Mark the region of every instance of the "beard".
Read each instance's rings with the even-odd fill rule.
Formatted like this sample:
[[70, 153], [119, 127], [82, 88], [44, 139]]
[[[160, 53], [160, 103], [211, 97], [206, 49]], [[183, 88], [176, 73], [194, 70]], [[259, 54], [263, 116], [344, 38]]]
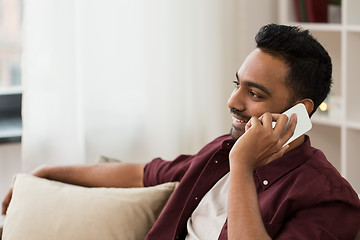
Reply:
[[235, 141], [239, 138], [245, 133], [245, 130], [243, 130], [236, 128], [233, 126], [232, 127], [230, 130], [230, 136], [234, 139], [232, 140], [236, 140]]

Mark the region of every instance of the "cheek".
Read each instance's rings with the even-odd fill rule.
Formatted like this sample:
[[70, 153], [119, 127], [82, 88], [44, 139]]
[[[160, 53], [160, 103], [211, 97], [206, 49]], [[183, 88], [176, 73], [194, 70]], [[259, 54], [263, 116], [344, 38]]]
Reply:
[[269, 105], [268, 107], [267, 104], [263, 103], [255, 102], [249, 102], [247, 106], [247, 111], [249, 116], [250, 115], [256, 117], [260, 117], [262, 115], [266, 112], [270, 111]]

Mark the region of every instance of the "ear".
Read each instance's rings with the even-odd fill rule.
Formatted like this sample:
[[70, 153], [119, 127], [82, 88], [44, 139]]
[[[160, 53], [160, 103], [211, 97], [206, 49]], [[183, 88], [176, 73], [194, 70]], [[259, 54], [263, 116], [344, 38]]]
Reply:
[[314, 103], [311, 99], [307, 98], [303, 99], [299, 101], [296, 102], [299, 103], [303, 103], [305, 106], [308, 113], [309, 114], [313, 111], [314, 107]]

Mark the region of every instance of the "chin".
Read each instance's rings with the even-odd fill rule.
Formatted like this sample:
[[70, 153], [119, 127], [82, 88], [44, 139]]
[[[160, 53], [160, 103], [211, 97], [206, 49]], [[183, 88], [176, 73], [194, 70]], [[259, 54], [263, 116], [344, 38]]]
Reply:
[[244, 131], [236, 128], [234, 127], [232, 127], [230, 131], [230, 134], [233, 139], [236, 140], [241, 137], [244, 133]]

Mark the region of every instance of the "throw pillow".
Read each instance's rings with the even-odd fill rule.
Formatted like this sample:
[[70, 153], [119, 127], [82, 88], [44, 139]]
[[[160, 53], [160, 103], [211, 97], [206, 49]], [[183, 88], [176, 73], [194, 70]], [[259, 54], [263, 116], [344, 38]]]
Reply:
[[178, 183], [167, 183], [153, 187], [137, 188], [89, 188], [62, 184], [57, 182], [39, 178], [29, 175], [21, 174], [16, 176], [14, 184], [12, 200], [8, 209], [3, 231], [3, 240], [35, 240], [82, 239], [86, 240], [97, 239], [112, 239], [143, 240], [162, 210]]

